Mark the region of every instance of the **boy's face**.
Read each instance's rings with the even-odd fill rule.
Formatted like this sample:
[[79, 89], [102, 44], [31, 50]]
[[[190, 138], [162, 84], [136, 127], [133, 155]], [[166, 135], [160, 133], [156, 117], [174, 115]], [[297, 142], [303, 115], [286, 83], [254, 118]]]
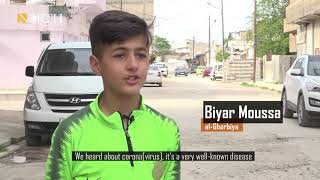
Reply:
[[140, 89], [144, 84], [147, 74], [149, 66], [149, 47], [146, 46], [146, 41], [145, 36], [141, 35], [139, 36], [133, 37], [123, 42], [116, 42], [109, 45], [104, 45], [102, 51], [102, 57], [98, 59], [97, 57], [93, 56], [90, 57], [90, 63], [92, 68], [95, 73], [102, 76], [104, 84], [105, 91], [110, 91], [116, 94], [121, 95], [127, 96], [136, 95], [140, 93]]

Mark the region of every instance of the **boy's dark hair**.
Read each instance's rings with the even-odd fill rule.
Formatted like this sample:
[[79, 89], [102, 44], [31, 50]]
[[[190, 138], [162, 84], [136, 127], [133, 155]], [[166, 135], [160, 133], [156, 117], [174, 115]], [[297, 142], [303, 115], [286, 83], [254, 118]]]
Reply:
[[127, 12], [115, 10], [106, 11], [96, 16], [93, 20], [90, 26], [89, 33], [91, 43], [92, 53], [94, 55], [97, 57], [102, 57], [102, 49], [103, 45], [107, 44], [109, 45], [115, 42], [122, 42], [127, 40], [132, 37], [140, 35], [144, 36], [146, 40], [147, 46], [151, 46], [152, 36], [150, 32], [147, 24], [144, 20], [133, 14]]

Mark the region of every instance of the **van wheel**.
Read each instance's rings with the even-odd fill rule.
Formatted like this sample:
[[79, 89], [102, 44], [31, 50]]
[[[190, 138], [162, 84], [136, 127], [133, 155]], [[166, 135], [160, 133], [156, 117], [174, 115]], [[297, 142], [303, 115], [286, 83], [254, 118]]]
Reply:
[[40, 146], [41, 144], [41, 136], [31, 135], [30, 134], [29, 129], [27, 128], [25, 128], [25, 136], [26, 142], [28, 146]]
[[297, 109], [298, 121], [299, 125], [304, 127], [311, 126], [311, 122], [308, 117], [307, 112], [305, 109], [305, 104], [303, 95], [300, 95], [298, 101]]
[[293, 117], [293, 113], [294, 113], [292, 110], [288, 109], [288, 104], [286, 103], [288, 103], [286, 95], [286, 91], [284, 89], [282, 95], [283, 111], [283, 116], [286, 118], [291, 118]]
[[159, 87], [162, 87], [162, 83], [159, 83]]

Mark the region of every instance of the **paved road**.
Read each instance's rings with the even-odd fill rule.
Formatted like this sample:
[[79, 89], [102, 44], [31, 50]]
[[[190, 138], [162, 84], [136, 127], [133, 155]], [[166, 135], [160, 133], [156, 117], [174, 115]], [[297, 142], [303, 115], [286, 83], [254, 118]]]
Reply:
[[[182, 146], [183, 150], [236, 151], [256, 151], [256, 160], [253, 162], [182, 162], [182, 180], [202, 179], [302, 179], [320, 179], [320, 128], [307, 128], [299, 127], [296, 119], [284, 119], [284, 124], [244, 124], [244, 132], [240, 133], [206, 133], [200, 132], [199, 122], [202, 115], [202, 100], [280, 100], [280, 94], [276, 92], [254, 88], [248, 88], [239, 86], [235, 84], [225, 84], [219, 81], [214, 83], [202, 78], [193, 76], [191, 77], [186, 77], [166, 78], [162, 88], [154, 87], [144, 87], [142, 91], [146, 103], [163, 113], [175, 119], [180, 127]], [[7, 179], [42, 179], [44, 162], [48, 151], [48, 146], [44, 146], [39, 148], [33, 148], [25, 146], [14, 154], [27, 156], [27, 162], [22, 164], [16, 164], [12, 162], [12, 155], [0, 160], [0, 174], [4, 174]]]

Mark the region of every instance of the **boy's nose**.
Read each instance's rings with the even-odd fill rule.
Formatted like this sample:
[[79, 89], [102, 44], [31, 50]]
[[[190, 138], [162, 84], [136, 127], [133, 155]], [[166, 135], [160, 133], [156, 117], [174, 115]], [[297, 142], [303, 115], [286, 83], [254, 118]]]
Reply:
[[136, 58], [134, 54], [130, 54], [127, 60], [127, 68], [130, 69], [137, 69], [138, 65], [138, 63]]

